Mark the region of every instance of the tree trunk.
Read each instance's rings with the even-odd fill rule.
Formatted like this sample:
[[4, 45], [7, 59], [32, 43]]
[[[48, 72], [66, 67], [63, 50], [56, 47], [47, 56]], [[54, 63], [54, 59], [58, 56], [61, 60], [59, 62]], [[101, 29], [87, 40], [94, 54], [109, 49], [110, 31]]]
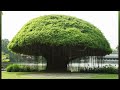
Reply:
[[51, 47], [48, 52], [50, 52], [44, 56], [46, 59], [47, 60], [47, 64], [46, 71], [51, 72], [66, 72], [67, 70], [67, 65], [69, 60], [65, 53], [66, 53], [65, 50], [65, 48], [61, 47]]
[[65, 57], [57, 56], [51, 56], [53, 57], [49, 56], [51, 57], [47, 58], [47, 64], [46, 71], [55, 72], [66, 72], [67, 70], [67, 59], [66, 61]]

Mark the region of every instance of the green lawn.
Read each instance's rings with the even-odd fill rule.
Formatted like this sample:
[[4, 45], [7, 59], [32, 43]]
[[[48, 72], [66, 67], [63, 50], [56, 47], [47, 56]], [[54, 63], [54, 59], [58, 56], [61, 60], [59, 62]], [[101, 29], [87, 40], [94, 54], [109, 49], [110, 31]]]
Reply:
[[118, 79], [118, 74], [98, 74], [84, 73], [49, 73], [35, 72], [8, 72], [2, 71], [2, 79]]

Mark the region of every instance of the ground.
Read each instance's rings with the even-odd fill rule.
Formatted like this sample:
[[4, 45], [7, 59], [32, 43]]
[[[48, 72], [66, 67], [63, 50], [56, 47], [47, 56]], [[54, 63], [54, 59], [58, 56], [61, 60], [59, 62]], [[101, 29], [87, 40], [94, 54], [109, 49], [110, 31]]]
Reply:
[[10, 72], [2, 71], [2, 79], [118, 79], [118, 74], [98, 74], [84, 73], [49, 73], [35, 72]]

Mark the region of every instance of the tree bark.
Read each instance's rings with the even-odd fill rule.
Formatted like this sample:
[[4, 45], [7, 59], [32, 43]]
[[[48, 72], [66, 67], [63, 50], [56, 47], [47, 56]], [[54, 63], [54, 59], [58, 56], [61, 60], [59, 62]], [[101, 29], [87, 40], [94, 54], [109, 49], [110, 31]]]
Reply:
[[48, 59], [47, 57], [47, 64], [46, 71], [48, 71], [52, 72], [50, 71], [55, 72], [66, 72], [67, 70], [67, 65], [68, 63], [66, 59], [64, 58], [66, 57], [57, 56], [53, 56], [51, 57], [50, 55]]
[[46, 71], [50, 72], [48, 71], [53, 72], [66, 72], [67, 70], [67, 65], [69, 61], [69, 60], [65, 53], [66, 53], [64, 48], [63, 47], [57, 48], [59, 47], [51, 47], [51, 49], [50, 49], [48, 54], [45, 55], [46, 61], [47, 59], [47, 64]]

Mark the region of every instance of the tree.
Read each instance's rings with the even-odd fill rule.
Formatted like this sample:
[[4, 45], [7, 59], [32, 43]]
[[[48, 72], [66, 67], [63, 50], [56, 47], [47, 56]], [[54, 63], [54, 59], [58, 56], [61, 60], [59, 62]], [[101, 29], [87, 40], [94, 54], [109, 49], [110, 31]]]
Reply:
[[5, 53], [9, 53], [11, 51], [8, 51], [7, 46], [9, 42], [9, 40], [7, 39], [2, 39], [2, 51]]
[[6, 67], [8, 64], [9, 61], [10, 63], [9, 54], [7, 54], [3, 52], [2, 53], [2, 66], [0, 67], [5, 68], [6, 68]]
[[2, 62], [9, 62], [10, 61], [9, 58], [9, 54], [4, 54], [6, 53], [2, 52]]
[[[87, 56], [93, 56], [91, 55], [98, 56], [96, 55], [102, 56], [108, 54], [110, 54], [112, 51], [108, 42], [105, 37], [100, 30], [93, 25], [88, 22], [81, 19], [79, 19], [75, 17], [63, 15], [44, 15], [46, 16], [41, 16], [33, 19], [26, 23], [16, 35], [9, 44], [8, 46], [9, 50], [10, 50], [16, 53], [19, 53], [28, 55], [41, 56], [45, 57], [47, 61], [47, 65], [46, 70], [49, 71], [66, 71], [67, 69], [67, 65], [71, 60], [79, 57], [81, 58]], [[38, 60], [37, 57], [36, 60]]]
[[5, 54], [5, 56], [8, 55], [9, 55], [10, 62], [15, 62], [19, 59], [20, 59], [21, 56], [19, 54], [15, 54], [8, 50], [7, 46], [9, 42], [9, 40], [7, 39], [2, 39], [2, 46], [1, 44], [2, 48], [2, 57], [3, 59]]
[[9, 55], [10, 60], [13, 61], [13, 56], [12, 58], [13, 54], [14, 53], [11, 53], [7, 48], [7, 44], [8, 46], [9, 40], [7, 39], [2, 39], [2, 55], [3, 53], [2, 58], [3, 58], [4, 53], [5, 55]]

